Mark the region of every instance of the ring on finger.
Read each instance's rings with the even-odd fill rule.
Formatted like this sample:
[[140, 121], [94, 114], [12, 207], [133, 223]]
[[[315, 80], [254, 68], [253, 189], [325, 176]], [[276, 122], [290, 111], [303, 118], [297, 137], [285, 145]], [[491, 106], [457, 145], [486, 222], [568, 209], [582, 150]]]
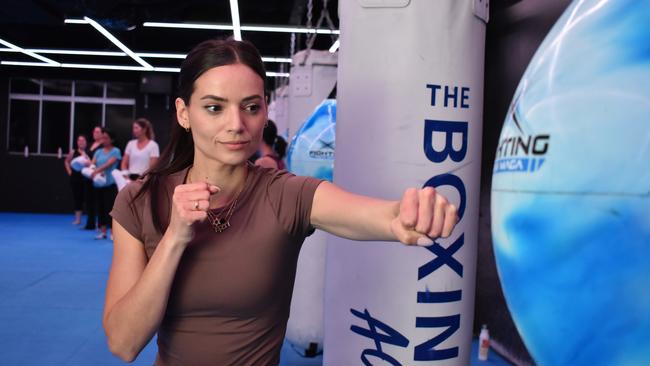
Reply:
[[194, 210], [198, 210], [199, 208], [199, 201], [197, 201], [199, 200], [195, 201], [194, 206]]

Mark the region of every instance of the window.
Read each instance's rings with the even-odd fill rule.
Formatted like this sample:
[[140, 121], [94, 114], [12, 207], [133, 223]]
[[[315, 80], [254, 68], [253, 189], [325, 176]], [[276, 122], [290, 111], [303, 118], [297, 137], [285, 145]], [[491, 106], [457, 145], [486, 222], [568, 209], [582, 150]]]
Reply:
[[31, 153], [37, 151], [38, 138], [39, 108], [39, 102], [28, 100], [11, 100], [10, 107], [10, 118], [9, 123], [10, 135], [8, 144], [10, 151], [23, 152], [26, 146]]
[[13, 153], [23, 153], [27, 146], [30, 154], [41, 155], [57, 155], [60, 148], [64, 154], [72, 148], [78, 134], [85, 134], [90, 143], [92, 139], [92, 131], [95, 126], [108, 126], [115, 132], [122, 147], [131, 137], [131, 124], [134, 118], [136, 85], [127, 83], [57, 80], [46, 80], [23, 78], [10, 79], [8, 150]]
[[17, 79], [12, 79], [10, 83], [11, 83], [10, 87], [11, 93], [24, 94], [40, 94], [40, 80], [33, 79], [29, 79], [15, 78]]
[[75, 96], [103, 97], [104, 93], [104, 83], [98, 82], [75, 82]]
[[69, 150], [70, 142], [70, 112], [71, 104], [66, 102], [62, 102], [44, 101], [42, 107], [41, 130], [41, 147], [40, 152], [43, 153], [57, 154], [59, 148], [65, 154]]
[[73, 137], [76, 142], [76, 137], [82, 134], [85, 136], [89, 144], [92, 144], [92, 132], [95, 127], [102, 125], [102, 111], [103, 107], [102, 104], [88, 103], [75, 103]]
[[110, 129], [115, 135], [115, 140], [114, 145], [120, 148], [125, 147], [127, 143], [132, 137], [132, 124], [134, 119], [133, 110], [130, 105], [106, 105], [106, 127]]
[[72, 92], [72, 82], [64, 80], [43, 80], [43, 95], [65, 95], [70, 96]]

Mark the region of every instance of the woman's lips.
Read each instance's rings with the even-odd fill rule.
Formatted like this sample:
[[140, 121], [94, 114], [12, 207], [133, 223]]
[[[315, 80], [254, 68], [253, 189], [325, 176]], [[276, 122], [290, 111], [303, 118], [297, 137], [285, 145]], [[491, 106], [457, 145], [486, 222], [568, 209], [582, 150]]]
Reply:
[[231, 150], [240, 150], [245, 148], [249, 143], [249, 141], [224, 141], [226, 142], [221, 142], [225, 147]]

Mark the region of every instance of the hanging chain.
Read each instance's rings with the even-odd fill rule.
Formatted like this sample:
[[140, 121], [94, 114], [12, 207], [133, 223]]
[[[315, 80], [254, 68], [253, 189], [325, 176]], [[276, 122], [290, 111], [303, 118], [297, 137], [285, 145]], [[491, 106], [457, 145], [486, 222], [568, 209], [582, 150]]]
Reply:
[[[329, 14], [328, 5], [328, 0], [323, 0], [323, 6], [319, 18], [314, 27], [313, 33], [309, 33], [306, 39], [306, 46], [307, 46], [304, 58], [300, 64], [303, 65], [305, 64], [307, 59], [314, 44], [317, 36], [316, 30], [320, 28], [324, 20], [326, 21], [328, 26], [330, 30], [334, 30], [334, 25], [332, 20]], [[308, 0], [307, 28], [311, 29], [312, 14], [313, 8], [313, 0]], [[335, 36], [332, 32], [331, 36], [333, 43], [335, 40]]]

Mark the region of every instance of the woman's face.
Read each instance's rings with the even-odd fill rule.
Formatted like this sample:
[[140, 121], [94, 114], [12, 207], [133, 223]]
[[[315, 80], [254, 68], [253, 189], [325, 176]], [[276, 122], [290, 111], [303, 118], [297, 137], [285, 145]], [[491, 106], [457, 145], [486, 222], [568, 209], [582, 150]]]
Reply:
[[87, 146], [87, 142], [85, 137], [83, 136], [78, 136], [77, 141], [77, 147], [82, 150], [85, 150]]
[[132, 133], [134, 138], [138, 139], [143, 135], [144, 131], [144, 129], [137, 123], [133, 123], [132, 129]]
[[217, 161], [227, 165], [238, 165], [246, 161], [258, 148], [264, 126], [267, 120], [267, 108], [264, 97], [264, 82], [252, 69], [242, 64], [234, 64], [212, 68], [201, 75], [194, 83], [194, 91], [191, 97], [189, 105], [185, 105], [182, 99], [178, 98], [176, 102], [178, 120], [182, 127], [190, 127], [194, 140], [196, 152], [208, 159]]
[[99, 142], [102, 138], [103, 133], [100, 127], [95, 127], [93, 130], [93, 140]]
[[102, 133], [101, 136], [101, 142], [104, 147], [108, 147], [112, 146], [112, 144], [111, 137], [106, 133]]

